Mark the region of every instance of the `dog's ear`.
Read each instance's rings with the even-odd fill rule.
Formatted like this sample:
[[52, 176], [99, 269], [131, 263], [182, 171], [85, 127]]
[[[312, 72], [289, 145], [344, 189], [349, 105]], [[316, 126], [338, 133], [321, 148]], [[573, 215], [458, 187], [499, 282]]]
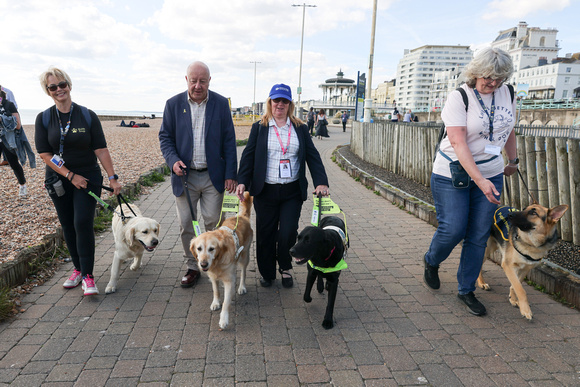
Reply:
[[196, 247], [195, 238], [193, 238], [190, 243], [190, 250], [193, 255], [196, 260], [197, 258], [197, 251]]
[[558, 221], [564, 214], [568, 209], [568, 205], [560, 205], [549, 209], [548, 214], [549, 219], [554, 223]]
[[125, 231], [125, 240], [126, 240], [128, 245], [130, 246], [133, 245], [134, 241], [135, 233], [135, 227], [133, 226], [129, 226]]

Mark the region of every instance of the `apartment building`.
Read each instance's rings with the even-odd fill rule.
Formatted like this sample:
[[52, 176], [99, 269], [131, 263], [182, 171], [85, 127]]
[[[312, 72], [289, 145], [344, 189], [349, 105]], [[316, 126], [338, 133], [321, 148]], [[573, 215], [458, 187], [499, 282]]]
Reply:
[[580, 92], [580, 53], [563, 58], [556, 58], [551, 61], [554, 63], [547, 63], [546, 58], [540, 58], [539, 63], [534, 66], [524, 68], [519, 71], [517, 75], [520, 84], [529, 84], [528, 98], [533, 99], [564, 99], [577, 97]]
[[471, 61], [473, 53], [468, 46], [456, 45], [426, 45], [411, 50], [405, 49], [403, 58], [399, 62], [397, 69], [395, 98], [399, 107], [416, 111], [427, 111], [429, 108], [430, 93], [432, 89], [435, 73], [456, 68], [461, 68]]

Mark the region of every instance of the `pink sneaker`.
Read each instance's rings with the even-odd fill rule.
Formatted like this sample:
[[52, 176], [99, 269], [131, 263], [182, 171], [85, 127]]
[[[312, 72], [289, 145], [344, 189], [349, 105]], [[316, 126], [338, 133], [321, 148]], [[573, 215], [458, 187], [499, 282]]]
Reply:
[[82, 280], [82, 289], [84, 290], [84, 294], [85, 296], [90, 295], [98, 295], [99, 291], [94, 281], [94, 278], [91, 274], [84, 276]]
[[81, 272], [75, 269], [74, 268], [72, 275], [63, 283], [63, 287], [67, 289], [71, 289], [77, 287], [80, 283], [82, 279]]

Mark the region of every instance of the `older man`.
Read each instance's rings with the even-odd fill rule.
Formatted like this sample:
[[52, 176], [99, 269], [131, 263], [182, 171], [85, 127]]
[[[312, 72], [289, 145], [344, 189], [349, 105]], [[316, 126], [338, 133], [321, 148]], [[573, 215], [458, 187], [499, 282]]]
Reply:
[[228, 101], [226, 98], [208, 89], [211, 78], [208, 66], [201, 62], [193, 62], [188, 66], [185, 78], [187, 82], [187, 91], [176, 95], [167, 101], [159, 134], [160, 147], [167, 164], [172, 170], [171, 184], [176, 200], [177, 213], [180, 224], [180, 233], [188, 270], [181, 280], [181, 287], [193, 287], [198, 280], [199, 274], [196, 262], [189, 249], [190, 241], [195, 235], [189, 205], [182, 181], [183, 176], [187, 181], [187, 186], [193, 207], [194, 217], [197, 218], [197, 203], [200, 202], [200, 208], [206, 231], [212, 230], [216, 225], [220, 216], [224, 191], [233, 192], [236, 186], [237, 172], [237, 161], [235, 132]]

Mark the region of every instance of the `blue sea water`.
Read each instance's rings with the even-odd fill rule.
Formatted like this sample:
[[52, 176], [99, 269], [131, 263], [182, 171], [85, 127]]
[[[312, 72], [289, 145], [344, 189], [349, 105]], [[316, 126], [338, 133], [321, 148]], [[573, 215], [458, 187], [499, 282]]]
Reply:
[[[125, 116], [129, 117], [133, 116], [142, 117], [142, 116], [149, 117], [154, 114], [156, 118], [162, 117], [162, 112], [138, 111], [124, 111], [102, 110], [94, 110], [97, 115], [106, 115]], [[19, 113], [21, 118], [22, 125], [34, 125], [37, 115], [43, 110], [31, 109], [19, 109]]]

